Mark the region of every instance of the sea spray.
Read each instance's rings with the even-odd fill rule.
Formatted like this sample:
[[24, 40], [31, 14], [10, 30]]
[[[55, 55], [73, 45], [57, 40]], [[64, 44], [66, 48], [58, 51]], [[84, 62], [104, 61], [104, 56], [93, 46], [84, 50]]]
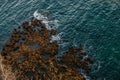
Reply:
[[42, 14], [37, 11], [39, 10], [36, 10], [33, 15], [34, 17], [35, 18], [39, 20], [47, 20], [48, 18], [43, 16]]
[[51, 42], [55, 41], [56, 39], [58, 42], [59, 45], [62, 40], [62, 38], [61, 40], [63, 32], [60, 33], [56, 35], [53, 35], [51, 38]]
[[48, 18], [43, 15], [42, 14], [37, 11], [39, 10], [36, 10], [33, 14], [34, 18], [35, 18], [42, 21], [42, 24], [43, 22], [48, 30], [55, 29], [57, 29], [59, 25], [58, 24], [58, 20], [56, 20], [52, 21], [48, 20]]
[[[59, 26], [58, 22], [60, 21], [56, 20], [48, 20], [48, 18], [43, 15], [42, 14], [37, 11], [39, 10], [36, 10], [33, 14], [34, 18], [35, 18], [42, 21], [42, 24], [43, 22], [48, 30], [52, 30], [52, 29], [56, 30]], [[49, 42], [52, 42], [56, 40], [60, 42], [61, 38], [61, 36], [63, 33], [62, 31], [61, 33], [54, 35], [51, 36], [51, 41]]]

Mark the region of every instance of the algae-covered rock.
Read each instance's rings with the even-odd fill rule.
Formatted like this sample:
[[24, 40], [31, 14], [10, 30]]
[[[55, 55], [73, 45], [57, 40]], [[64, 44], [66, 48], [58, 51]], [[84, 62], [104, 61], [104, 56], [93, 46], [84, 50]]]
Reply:
[[[79, 69], [83, 69], [87, 71], [90, 69], [89, 65], [92, 61], [91, 58], [88, 58], [84, 60], [83, 57], [87, 55], [85, 51], [81, 47], [73, 47], [68, 50], [62, 58], [62, 60], [60, 60], [55, 56], [58, 54], [58, 50], [59, 44], [58, 46], [57, 40], [55, 40], [51, 42], [51, 37], [56, 34], [56, 30], [53, 29], [49, 30], [47, 29], [45, 25], [41, 20], [34, 19], [30, 22], [25, 21], [18, 29], [14, 29], [12, 35], [10, 39], [6, 44], [1, 53], [1, 65], [2, 65], [0, 69], [1, 70], [0, 74], [4, 75], [2, 76], [0, 76], [1, 80], [84, 80], [84, 79], [83, 75], [79, 73]], [[11, 74], [8, 75], [4, 72], [7, 71]]]

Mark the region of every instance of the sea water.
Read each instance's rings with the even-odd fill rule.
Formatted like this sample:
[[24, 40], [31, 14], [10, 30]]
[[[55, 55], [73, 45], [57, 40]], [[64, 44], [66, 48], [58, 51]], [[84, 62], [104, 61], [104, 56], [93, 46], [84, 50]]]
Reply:
[[5, 44], [9, 39], [12, 32], [13, 28], [16, 28], [21, 25], [21, 23], [25, 21], [30, 20], [31, 16], [32, 18], [34, 13], [37, 9], [43, 16], [45, 16], [52, 21], [55, 20], [57, 21], [56, 25], [60, 25], [57, 28], [57, 34], [62, 33], [61, 37], [56, 36], [58, 35], [53, 36], [52, 40], [61, 39], [63, 43], [60, 43], [60, 48], [59, 52], [62, 56], [62, 53], [66, 51], [69, 47], [74, 46], [78, 46], [82, 44], [84, 48], [94, 60], [94, 62], [91, 66], [92, 68], [89, 76], [90, 76], [95, 80], [120, 80], [120, 1], [118, 0], [0, 0], [0, 49], [1, 51]]

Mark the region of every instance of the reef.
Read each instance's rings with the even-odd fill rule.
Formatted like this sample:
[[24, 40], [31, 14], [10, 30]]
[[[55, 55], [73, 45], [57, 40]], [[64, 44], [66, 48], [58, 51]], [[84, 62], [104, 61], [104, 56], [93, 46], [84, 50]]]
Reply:
[[54, 35], [56, 35], [56, 30], [54, 29], [49, 30], [47, 29], [45, 24], [41, 22], [43, 21], [41, 20], [33, 19], [30, 21], [26, 21], [19, 26], [18, 28], [14, 29], [12, 34], [10, 40], [6, 43], [1, 52], [0, 59], [0, 80], [84, 80], [84, 76], [80, 73], [81, 68], [85, 73], [89, 73], [90, 69], [90, 64], [92, 63], [92, 59], [88, 57], [86, 58], [84, 57], [88, 54], [87, 53], [82, 47], [83, 46], [76, 47], [72, 47], [67, 50], [67, 52], [63, 53], [63, 55], [60, 60], [57, 57], [59, 47], [58, 42], [57, 40], [51, 41], [51, 37]]

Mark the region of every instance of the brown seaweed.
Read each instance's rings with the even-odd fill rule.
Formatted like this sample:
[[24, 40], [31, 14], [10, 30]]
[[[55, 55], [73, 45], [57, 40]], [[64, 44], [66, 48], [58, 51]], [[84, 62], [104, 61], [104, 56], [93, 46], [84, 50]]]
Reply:
[[[1, 78], [0, 80], [84, 80], [84, 78], [82, 74], [81, 75], [78, 69], [82, 69], [86, 71], [87, 72], [89, 72], [90, 68], [89, 64], [93, 61], [92, 60], [91, 58], [85, 58], [83, 57], [87, 55], [87, 51], [83, 50], [82, 46], [78, 47], [74, 47], [70, 48], [69, 49], [63, 56], [61, 60], [60, 60], [55, 56], [58, 54], [58, 50], [59, 44], [58, 46], [57, 41], [50, 42], [50, 40], [51, 36], [56, 34], [56, 30], [52, 29], [53, 30], [47, 30], [44, 23], [42, 23], [42, 21], [35, 19], [34, 19], [30, 22], [25, 21], [22, 25], [17, 28], [19, 29], [14, 29], [12, 35], [10, 39], [6, 44], [1, 53], [0, 60], [1, 58], [1, 63], [0, 74], [2, 74], [0, 77]], [[6, 70], [9, 74], [7, 74], [5, 72]]]

